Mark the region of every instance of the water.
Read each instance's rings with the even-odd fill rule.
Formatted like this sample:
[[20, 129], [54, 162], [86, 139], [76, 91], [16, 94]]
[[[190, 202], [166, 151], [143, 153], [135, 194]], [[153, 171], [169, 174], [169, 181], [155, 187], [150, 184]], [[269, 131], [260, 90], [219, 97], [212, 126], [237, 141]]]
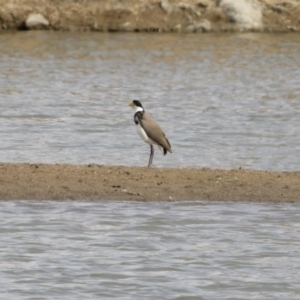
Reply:
[[[224, 35], [112, 34], [37, 32], [1, 33], [0, 38], [0, 125], [1, 129], [0, 162], [88, 163], [134, 165], [147, 165], [149, 149], [135, 133], [131, 109], [126, 106], [132, 99], [139, 99], [164, 129], [172, 144], [174, 153], [165, 157], [157, 153], [154, 159], [155, 166], [233, 168], [238, 167], [288, 171], [299, 170], [300, 154], [300, 89], [299, 85], [300, 65], [300, 43], [297, 35], [236, 34]], [[300, 216], [298, 204], [281, 204], [185, 202], [181, 203], [11, 201], [0, 203], [0, 299], [181, 299], [300, 299], [299, 273], [300, 265]]]
[[244, 168], [291, 171], [300, 169], [300, 85], [300, 42], [297, 35], [238, 34], [218, 35], [118, 34], [37, 32], [0, 34], [0, 119], [1, 133], [0, 162], [90, 163], [146, 166], [150, 148], [140, 140], [134, 129], [132, 109], [126, 105], [133, 99], [140, 99], [147, 110], [162, 126], [172, 145], [174, 154], [163, 157], [158, 150], [153, 162], [156, 166], [181, 167]]
[[1, 241], [0, 264], [0, 299], [156, 299], [299, 299], [300, 295], [299, 270], [300, 266], [300, 212], [298, 204], [250, 204], [194, 202], [178, 203], [99, 202], [57, 202], [14, 201], [0, 203], [0, 227]]

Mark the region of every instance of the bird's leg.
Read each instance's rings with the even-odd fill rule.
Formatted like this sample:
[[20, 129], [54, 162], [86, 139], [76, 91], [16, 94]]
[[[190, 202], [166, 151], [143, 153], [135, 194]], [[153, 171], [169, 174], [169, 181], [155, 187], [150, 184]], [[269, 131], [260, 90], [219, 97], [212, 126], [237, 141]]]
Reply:
[[148, 166], [149, 168], [152, 164], [153, 157], [154, 155], [154, 150], [155, 152], [154, 147], [151, 143], [150, 148], [150, 154]]

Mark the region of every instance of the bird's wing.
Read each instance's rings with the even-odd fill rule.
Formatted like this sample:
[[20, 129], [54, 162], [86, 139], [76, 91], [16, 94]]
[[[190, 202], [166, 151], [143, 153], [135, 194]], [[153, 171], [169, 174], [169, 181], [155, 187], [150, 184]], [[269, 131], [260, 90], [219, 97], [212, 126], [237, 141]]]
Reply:
[[149, 114], [145, 113], [144, 113], [140, 121], [142, 127], [145, 131], [149, 138], [159, 145], [166, 149], [167, 151], [172, 152], [171, 150], [171, 146], [167, 138], [166, 138], [164, 133], [158, 124], [151, 118]]

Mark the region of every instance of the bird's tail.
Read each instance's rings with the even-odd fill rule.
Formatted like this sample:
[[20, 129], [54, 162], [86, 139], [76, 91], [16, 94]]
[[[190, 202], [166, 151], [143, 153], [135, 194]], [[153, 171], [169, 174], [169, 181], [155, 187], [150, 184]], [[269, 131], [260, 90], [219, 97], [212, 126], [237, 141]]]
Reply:
[[[166, 155], [168, 151], [166, 148], [163, 148], [163, 154]], [[172, 153], [172, 150], [170, 148], [169, 152]]]
[[172, 153], [171, 149], [167, 150], [169, 149], [163, 147], [159, 145], [158, 146], [161, 151], [162, 151], [163, 155], [166, 155], [168, 151], [171, 153]]

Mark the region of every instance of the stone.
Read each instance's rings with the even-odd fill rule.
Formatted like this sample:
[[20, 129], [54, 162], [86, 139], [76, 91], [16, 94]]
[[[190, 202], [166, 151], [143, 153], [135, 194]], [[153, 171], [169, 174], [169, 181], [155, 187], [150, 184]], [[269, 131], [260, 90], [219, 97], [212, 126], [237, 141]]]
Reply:
[[212, 28], [211, 23], [209, 20], [205, 19], [203, 19], [203, 20], [195, 24], [195, 31], [198, 32], [207, 32], [211, 31]]
[[121, 31], [129, 32], [134, 30], [133, 29], [131, 22], [126, 22], [119, 25], [120, 32]]
[[183, 11], [187, 12], [191, 14], [195, 14], [196, 16], [200, 17], [201, 13], [198, 8], [197, 6], [183, 2], [179, 2], [176, 7], [177, 8]]
[[168, 2], [170, 1], [166, 0], [162, 0], [160, 4], [161, 8], [167, 13], [169, 14], [172, 13], [173, 9], [173, 5]]
[[179, 3], [178, 2], [178, 7], [183, 10], [195, 11], [193, 10], [195, 9], [193, 5], [183, 2]]
[[25, 22], [25, 25], [27, 29], [35, 29], [40, 28], [47, 27], [49, 26], [49, 22], [44, 16], [39, 13], [35, 14], [36, 13], [30, 13]]
[[174, 32], [181, 32], [182, 30], [182, 25], [180, 24], [178, 24], [176, 25], [172, 28], [173, 33]]
[[186, 26], [184, 31], [187, 33], [192, 33], [196, 31], [196, 28], [194, 24], [189, 24], [191, 25]]
[[211, 24], [209, 20], [203, 19], [202, 21], [191, 24], [185, 27], [184, 32], [189, 33], [193, 33], [197, 32], [198, 33], [207, 32], [211, 31]]
[[207, 8], [211, 7], [212, 5], [212, 1], [208, 0], [199, 0], [197, 4], [198, 7]]
[[262, 29], [262, 9], [260, 5], [257, 0], [219, 0], [218, 3], [224, 12], [226, 16], [229, 21], [235, 23], [239, 28], [249, 30], [257, 30]]
[[264, 3], [267, 5], [271, 5], [278, 6], [286, 8], [294, 8], [298, 6], [299, 5], [299, 1], [297, 0], [264, 0]]

